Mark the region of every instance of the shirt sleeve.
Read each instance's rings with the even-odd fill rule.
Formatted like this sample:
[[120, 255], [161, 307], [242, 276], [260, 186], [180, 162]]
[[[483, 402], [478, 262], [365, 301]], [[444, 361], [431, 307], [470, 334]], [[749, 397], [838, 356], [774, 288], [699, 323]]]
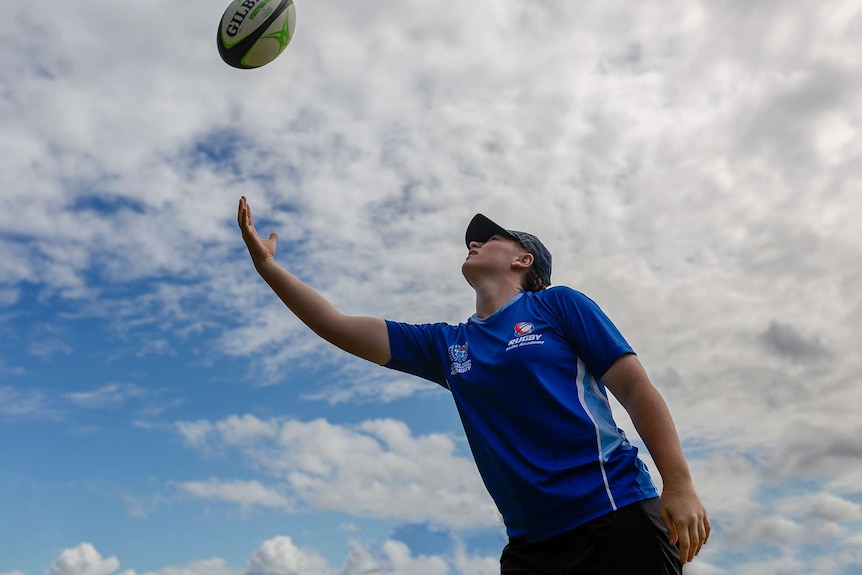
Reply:
[[448, 328], [447, 324], [411, 324], [395, 322], [386, 320], [390, 343], [391, 359], [384, 367], [417, 376], [436, 383], [448, 389], [448, 384], [446, 380], [446, 358], [442, 356], [445, 349], [444, 329]]
[[601, 378], [617, 359], [624, 355], [635, 353], [616, 326], [594, 301], [584, 294], [571, 288], [559, 287], [548, 290], [554, 307], [560, 315], [559, 320], [567, 337], [579, 358], [583, 360], [587, 367], [597, 378]]

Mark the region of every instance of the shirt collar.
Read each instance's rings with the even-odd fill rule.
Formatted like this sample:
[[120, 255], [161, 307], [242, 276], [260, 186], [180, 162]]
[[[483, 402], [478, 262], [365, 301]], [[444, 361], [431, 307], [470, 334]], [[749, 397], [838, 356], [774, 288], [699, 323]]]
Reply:
[[480, 318], [474, 313], [468, 320], [476, 323], [483, 324], [487, 323], [491, 321], [504, 310], [513, 304], [520, 299], [524, 295], [525, 291], [519, 291], [518, 293], [491, 315], [485, 318]]

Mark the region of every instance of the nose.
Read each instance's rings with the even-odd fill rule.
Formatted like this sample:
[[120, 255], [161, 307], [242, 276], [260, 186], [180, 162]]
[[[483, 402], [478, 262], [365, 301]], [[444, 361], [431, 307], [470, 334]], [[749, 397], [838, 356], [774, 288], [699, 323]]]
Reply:
[[480, 248], [483, 244], [483, 242], [475, 241], [476, 240], [469, 242], [468, 247], [469, 249]]

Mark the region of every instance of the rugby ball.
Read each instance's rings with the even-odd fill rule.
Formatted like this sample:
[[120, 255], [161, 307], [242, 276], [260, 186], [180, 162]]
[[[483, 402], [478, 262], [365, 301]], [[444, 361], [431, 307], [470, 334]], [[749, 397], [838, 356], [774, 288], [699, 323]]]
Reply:
[[293, 0], [233, 0], [225, 11], [219, 25], [217, 41], [220, 56], [228, 64], [236, 68], [247, 69], [260, 67], [274, 60], [287, 46], [293, 36], [295, 25], [295, 9]]

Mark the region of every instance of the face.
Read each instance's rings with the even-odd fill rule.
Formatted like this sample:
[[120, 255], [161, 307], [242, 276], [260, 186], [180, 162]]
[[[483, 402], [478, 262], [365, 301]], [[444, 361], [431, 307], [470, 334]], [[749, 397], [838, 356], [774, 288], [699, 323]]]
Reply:
[[501, 274], [511, 271], [513, 262], [522, 257], [525, 252], [523, 248], [517, 241], [498, 235], [494, 235], [485, 242], [470, 242], [467, 257], [462, 265], [462, 272], [469, 283], [475, 285], [472, 280], [476, 278], [478, 274], [492, 274], [497, 273]]

